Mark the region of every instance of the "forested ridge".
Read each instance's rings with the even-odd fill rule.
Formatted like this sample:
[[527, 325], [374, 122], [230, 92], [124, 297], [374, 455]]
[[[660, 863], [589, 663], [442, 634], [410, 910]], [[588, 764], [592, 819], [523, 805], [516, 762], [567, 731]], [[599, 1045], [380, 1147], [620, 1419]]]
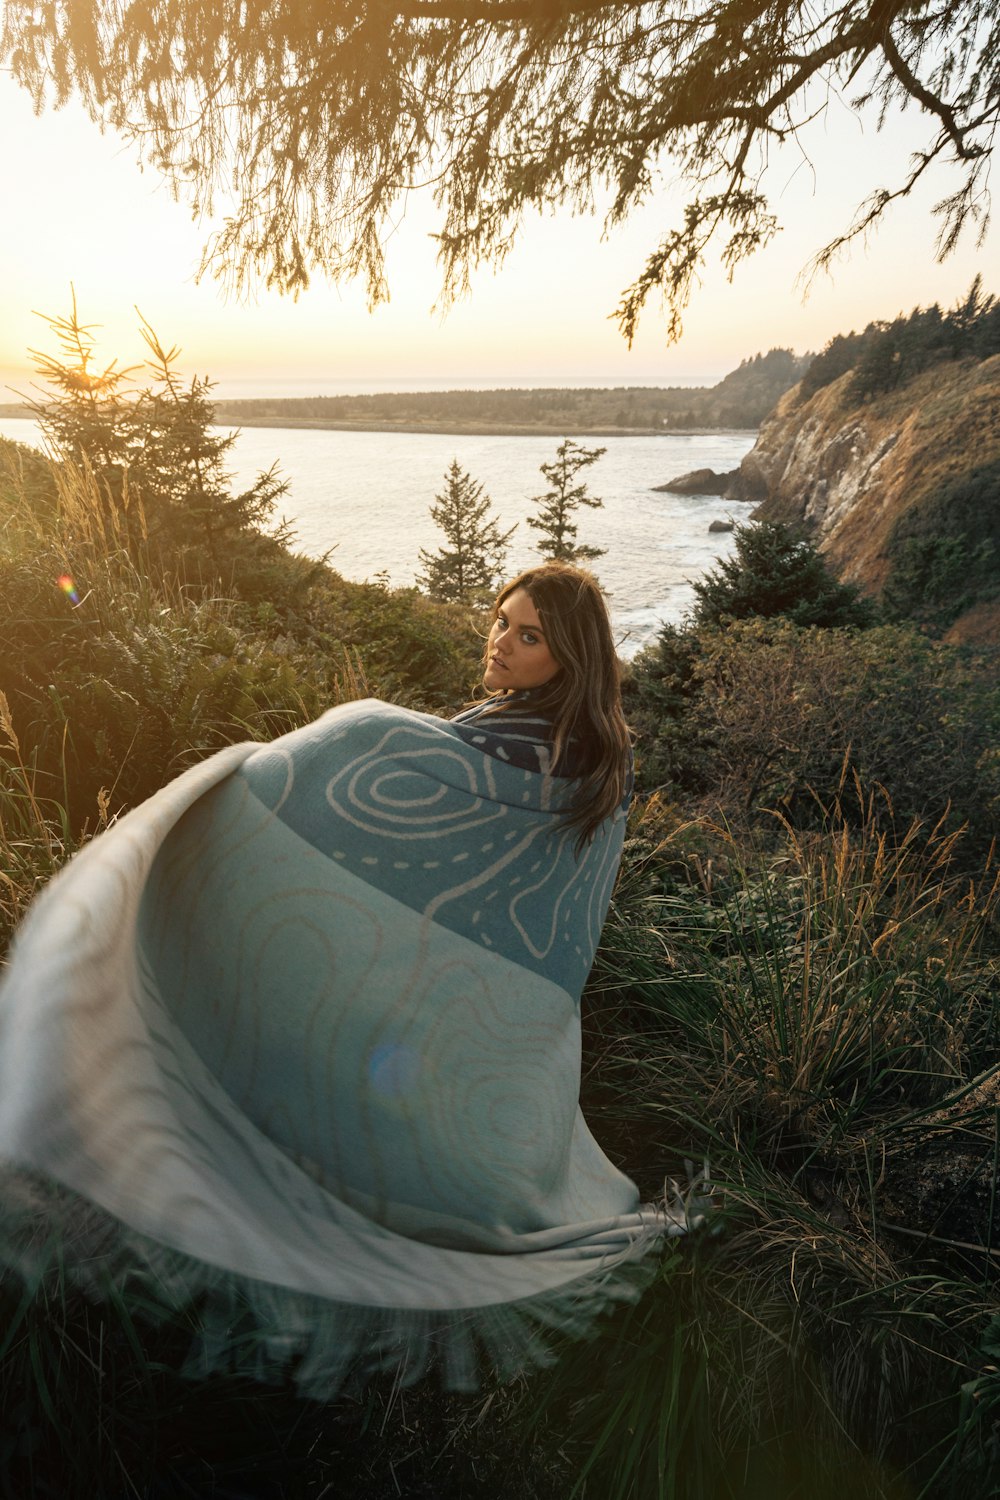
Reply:
[[220, 422], [261, 425], [283, 425], [287, 422], [314, 425], [390, 424], [403, 429], [431, 425], [463, 427], [514, 428], [557, 433], [624, 430], [629, 431], [756, 427], [782, 393], [798, 381], [811, 357], [798, 357], [788, 350], [776, 349], [747, 360], [712, 387], [541, 388], [380, 393], [302, 398], [218, 401], [217, 414]]
[[1000, 353], [1000, 303], [994, 295], [984, 292], [981, 277], [976, 277], [966, 297], [946, 312], [937, 304], [915, 308], [907, 315], [899, 314], [895, 319], [871, 321], [862, 332], [835, 336], [809, 364], [800, 382], [800, 399], [805, 400], [849, 371], [852, 377], [843, 387], [844, 403], [863, 403], [905, 385], [931, 366], [963, 359], [982, 361]]
[[[499, 389], [377, 393], [356, 395], [216, 400], [215, 409], [219, 423], [250, 426], [393, 427], [403, 431], [431, 427], [446, 430], [510, 430], [562, 435], [570, 433], [757, 427], [781, 395], [800, 379], [813, 356], [798, 356], [784, 348], [749, 357], [714, 386], [684, 387], [503, 388]], [[25, 405], [0, 405], [0, 416], [14, 417], [28, 414]]]
[[744, 459], [731, 493], [759, 503], [758, 517], [802, 525], [832, 566], [880, 601], [888, 619], [918, 622], [923, 630], [961, 642], [996, 643], [1000, 635], [1000, 306], [977, 277], [966, 295], [947, 311], [934, 304], [832, 339], [762, 425], [754, 448]]

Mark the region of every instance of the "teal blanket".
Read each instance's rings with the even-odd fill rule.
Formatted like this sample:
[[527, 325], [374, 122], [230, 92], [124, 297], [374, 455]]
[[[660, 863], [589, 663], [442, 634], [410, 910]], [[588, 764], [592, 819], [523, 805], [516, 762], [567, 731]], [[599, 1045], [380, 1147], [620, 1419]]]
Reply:
[[70, 1233], [173, 1305], [201, 1298], [204, 1367], [236, 1360], [249, 1327], [259, 1374], [291, 1363], [304, 1390], [327, 1395], [348, 1375], [393, 1365], [411, 1379], [436, 1355], [452, 1385], [471, 1385], [479, 1353], [509, 1371], [542, 1356], [539, 1327], [582, 1332], [609, 1298], [635, 1295], [637, 1263], [666, 1227], [595, 1144], [578, 1109], [581, 988], [591, 965], [621, 854], [624, 814], [609, 819], [582, 853], [560, 821], [571, 784], [506, 762], [502, 749], [450, 723], [371, 700], [347, 705], [270, 745], [235, 745], [188, 772], [87, 846], [28, 913], [0, 995], [0, 1153], [64, 1208]]

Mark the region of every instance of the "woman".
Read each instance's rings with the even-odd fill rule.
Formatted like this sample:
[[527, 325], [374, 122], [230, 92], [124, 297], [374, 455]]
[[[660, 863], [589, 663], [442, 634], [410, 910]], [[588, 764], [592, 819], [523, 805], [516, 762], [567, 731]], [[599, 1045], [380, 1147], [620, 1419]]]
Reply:
[[494, 695], [484, 704], [452, 721], [464, 723], [492, 715], [492, 729], [551, 746], [551, 768], [547, 760], [538, 767], [577, 781], [568, 823], [580, 830], [582, 841], [591, 838], [600, 824], [626, 802], [626, 785], [631, 783], [631, 746], [621, 707], [619, 666], [604, 598], [594, 577], [584, 570], [559, 562], [525, 572], [506, 586], [498, 597], [484, 655], [484, 684]]
[[[621, 853], [629, 756], [610, 629], [597, 584], [578, 570], [552, 564], [519, 577], [501, 593], [486, 652], [487, 701], [450, 723], [373, 700], [345, 705], [270, 745], [233, 745], [180, 777], [83, 850], [34, 906], [21, 930], [0, 1000], [0, 1153], [42, 1192], [48, 1218], [64, 1214], [68, 1264], [122, 1268], [168, 1306], [199, 1302], [204, 1362], [275, 1372], [291, 1365], [303, 1391], [326, 1397], [346, 1379], [390, 1366], [412, 1380], [436, 1357], [450, 1386], [472, 1385], [479, 1352], [509, 1371], [540, 1358], [538, 1327], [583, 1331], [609, 1299], [635, 1295], [639, 1253], [683, 1226], [639, 1205], [635, 1188], [599, 1151], [579, 1113], [579, 995], [594, 955]], [[27, 1203], [29, 1229], [41, 1199]]]

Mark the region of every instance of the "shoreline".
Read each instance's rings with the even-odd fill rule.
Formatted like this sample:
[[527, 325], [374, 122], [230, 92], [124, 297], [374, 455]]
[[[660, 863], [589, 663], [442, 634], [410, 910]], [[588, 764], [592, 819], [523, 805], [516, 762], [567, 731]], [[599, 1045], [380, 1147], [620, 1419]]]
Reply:
[[[242, 418], [226, 415], [224, 410], [212, 425], [219, 427], [356, 432], [410, 435], [496, 436], [562, 438], [661, 437], [756, 434], [758, 427], [717, 427], [703, 424], [697, 427], [621, 427], [610, 425], [585, 425], [427, 421], [354, 420], [268, 416]], [[0, 420], [36, 420], [31, 412], [22, 407], [0, 405]]]
[[[745, 428], [701, 426], [677, 428], [659, 427], [620, 427], [608, 425], [582, 425], [427, 421], [392, 422], [387, 420], [350, 421], [315, 418], [248, 418], [232, 420], [241, 428], [265, 428], [396, 433], [407, 435], [537, 436], [542, 437], [632, 437], [732, 435], [759, 431], [756, 427]], [[223, 415], [217, 417], [215, 426], [229, 426], [230, 419]]]

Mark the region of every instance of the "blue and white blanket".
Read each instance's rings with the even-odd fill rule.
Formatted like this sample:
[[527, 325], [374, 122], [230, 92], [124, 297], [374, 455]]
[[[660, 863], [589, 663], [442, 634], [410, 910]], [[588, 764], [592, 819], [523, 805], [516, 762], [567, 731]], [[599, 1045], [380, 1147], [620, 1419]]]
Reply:
[[610, 819], [578, 856], [575, 831], [559, 826], [572, 783], [511, 764], [466, 726], [369, 700], [343, 706], [274, 743], [231, 746], [180, 777], [83, 850], [34, 905], [21, 930], [0, 995], [0, 1155], [36, 1182], [56, 1184], [83, 1241], [175, 1305], [201, 1296], [205, 1364], [232, 1362], [252, 1327], [259, 1371], [291, 1364], [303, 1389], [326, 1395], [349, 1373], [394, 1365], [412, 1379], [437, 1355], [451, 1384], [471, 1383], [479, 1350], [507, 1370], [539, 1357], [538, 1326], [581, 1332], [607, 1299], [635, 1293], [634, 1265], [665, 1227], [597, 1147], [578, 1109], [581, 989], [592, 962], [623, 846], [623, 814]]

